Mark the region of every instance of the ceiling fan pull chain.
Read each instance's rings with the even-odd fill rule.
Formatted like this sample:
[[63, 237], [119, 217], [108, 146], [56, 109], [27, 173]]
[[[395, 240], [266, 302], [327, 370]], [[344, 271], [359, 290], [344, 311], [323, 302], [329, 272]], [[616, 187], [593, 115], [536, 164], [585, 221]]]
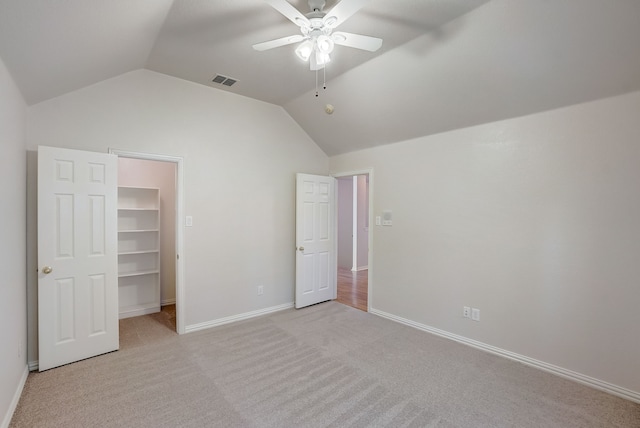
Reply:
[[316, 68], [315, 72], [316, 82], [316, 89], [315, 96], [318, 97], [318, 71]]
[[326, 64], [324, 68], [323, 66], [323, 89], [326, 90]]

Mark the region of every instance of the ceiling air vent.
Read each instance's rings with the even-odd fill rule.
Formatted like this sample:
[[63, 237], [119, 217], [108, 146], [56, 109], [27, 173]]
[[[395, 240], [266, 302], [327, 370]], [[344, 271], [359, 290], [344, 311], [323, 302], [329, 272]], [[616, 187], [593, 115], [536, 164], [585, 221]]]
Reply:
[[220, 75], [216, 75], [212, 80], [212, 82], [219, 84], [221, 84], [227, 86], [231, 86], [237, 82], [237, 79], [235, 79], [228, 77]]

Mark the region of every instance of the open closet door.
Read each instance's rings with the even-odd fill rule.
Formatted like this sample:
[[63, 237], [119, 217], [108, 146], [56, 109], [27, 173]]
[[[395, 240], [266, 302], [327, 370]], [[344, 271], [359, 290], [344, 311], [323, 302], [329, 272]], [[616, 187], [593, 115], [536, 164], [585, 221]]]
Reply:
[[117, 246], [117, 156], [108, 154], [39, 146], [38, 151], [38, 308], [39, 370], [44, 370], [118, 349], [119, 344], [118, 317]]
[[296, 276], [295, 307], [300, 308], [336, 298], [337, 258], [336, 243], [335, 188], [335, 179], [331, 177], [302, 174], [297, 174], [296, 195]]

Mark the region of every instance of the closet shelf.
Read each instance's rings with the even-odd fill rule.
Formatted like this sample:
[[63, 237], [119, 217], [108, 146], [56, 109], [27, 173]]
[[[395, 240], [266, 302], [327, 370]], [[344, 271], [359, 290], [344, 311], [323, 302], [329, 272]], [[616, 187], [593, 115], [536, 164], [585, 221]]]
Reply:
[[127, 251], [119, 252], [118, 255], [119, 256], [133, 255], [140, 254], [159, 253], [159, 250], [155, 249], [151, 250], [143, 250], [131, 251]]
[[124, 318], [146, 314], [160, 311], [161, 302], [160, 289], [160, 220], [161, 214], [159, 189], [139, 187], [131, 187], [119, 186], [118, 191], [118, 283], [119, 317]]
[[137, 276], [159, 274], [159, 270], [155, 269], [154, 270], [140, 271], [129, 272], [123, 273], [119, 273], [118, 276], [119, 278]]

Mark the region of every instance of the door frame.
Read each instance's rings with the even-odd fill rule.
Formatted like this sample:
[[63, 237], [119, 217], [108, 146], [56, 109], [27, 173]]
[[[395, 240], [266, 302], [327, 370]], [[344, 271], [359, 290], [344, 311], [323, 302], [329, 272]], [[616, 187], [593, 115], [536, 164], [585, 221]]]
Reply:
[[[331, 172], [329, 176], [336, 178], [363, 175], [368, 175], [369, 179], [368, 192], [368, 225], [369, 223], [368, 238], [369, 247], [368, 256], [367, 307], [367, 312], [371, 312], [371, 307], [373, 292], [373, 273], [374, 265], [373, 261], [374, 241], [373, 237], [374, 223], [372, 222], [373, 216], [373, 209], [374, 171], [373, 167], [363, 169], [337, 172]], [[339, 207], [337, 197], [337, 191], [334, 196], [336, 205], [335, 216], [336, 216], [335, 223], [337, 225], [337, 218]], [[336, 228], [336, 238], [335, 236], [336, 253], [337, 255], [337, 227]]]
[[109, 153], [122, 157], [156, 161], [170, 162], [176, 164], [176, 218], [175, 231], [176, 251], [177, 257], [175, 261], [176, 265], [176, 329], [178, 334], [185, 334], [185, 319], [186, 319], [184, 299], [184, 231], [183, 227], [184, 221], [184, 183], [183, 158], [175, 156], [158, 154], [145, 153], [109, 148]]

